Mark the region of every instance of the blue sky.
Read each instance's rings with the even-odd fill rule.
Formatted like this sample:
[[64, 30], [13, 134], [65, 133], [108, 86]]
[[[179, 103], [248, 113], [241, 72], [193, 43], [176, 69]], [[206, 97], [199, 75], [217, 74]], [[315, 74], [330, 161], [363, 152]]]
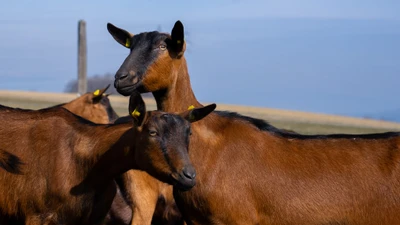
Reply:
[[96, 1], [49, 1], [4, 1], [0, 10], [0, 89], [45, 91], [50, 92], [62, 92], [67, 82], [76, 77], [77, 66], [77, 20], [84, 19], [87, 23], [88, 45], [88, 75], [115, 73], [128, 52], [111, 38], [106, 29], [106, 23], [110, 22], [133, 33], [154, 30], [160, 25], [168, 33], [177, 19], [182, 20], [187, 31], [188, 49], [186, 53], [193, 87], [198, 98], [202, 101], [261, 106], [297, 110], [361, 116], [369, 115], [378, 116], [387, 112], [400, 112], [400, 87], [400, 5], [400, 1], [343, 0], [257, 1], [226, 0], [222, 1]]

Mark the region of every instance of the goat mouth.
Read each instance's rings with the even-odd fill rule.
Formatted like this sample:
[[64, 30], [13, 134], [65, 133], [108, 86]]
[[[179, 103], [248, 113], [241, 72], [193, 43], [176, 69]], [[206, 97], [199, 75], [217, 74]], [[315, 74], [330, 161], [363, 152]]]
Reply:
[[131, 77], [126, 77], [121, 80], [121, 79], [116, 78], [114, 82], [114, 86], [119, 94], [123, 95], [124, 96], [129, 96], [140, 87], [142, 82], [143, 76], [136, 75]]
[[194, 179], [189, 179], [184, 176], [183, 176], [179, 174], [171, 174], [172, 181], [172, 185], [181, 191], [187, 191], [193, 188], [196, 184], [196, 180]]
[[134, 84], [127, 86], [122, 86], [120, 85], [116, 87], [117, 92], [122, 95], [125, 96], [129, 96], [139, 87], [140, 83], [140, 81], [139, 81]]

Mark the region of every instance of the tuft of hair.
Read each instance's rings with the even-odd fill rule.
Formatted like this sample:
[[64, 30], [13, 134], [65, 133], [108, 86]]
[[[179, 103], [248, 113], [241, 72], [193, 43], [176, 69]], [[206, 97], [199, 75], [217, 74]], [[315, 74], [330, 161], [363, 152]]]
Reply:
[[0, 168], [2, 168], [11, 173], [16, 174], [22, 174], [21, 165], [22, 167], [23, 163], [20, 159], [20, 158], [6, 151], [2, 150], [0, 150]]
[[226, 117], [230, 118], [237, 119], [248, 122], [256, 127], [261, 131], [266, 131], [274, 133], [281, 133], [282, 131], [275, 127], [271, 125], [267, 122], [264, 120], [246, 116], [240, 114], [235, 112], [225, 111], [215, 111], [219, 116]]
[[252, 125], [259, 129], [260, 131], [264, 131], [269, 132], [275, 135], [278, 135], [282, 137], [288, 138], [305, 139], [303, 140], [312, 139], [349, 139], [353, 138], [370, 139], [385, 139], [393, 137], [400, 137], [400, 132], [370, 133], [372, 134], [331, 134], [323, 135], [325, 134], [319, 135], [320, 134], [314, 135], [305, 135], [297, 133], [293, 131], [282, 129], [277, 128], [271, 125], [264, 120], [250, 117], [239, 114], [234, 112], [224, 111], [215, 111], [218, 115], [229, 118], [241, 120], [247, 122]]

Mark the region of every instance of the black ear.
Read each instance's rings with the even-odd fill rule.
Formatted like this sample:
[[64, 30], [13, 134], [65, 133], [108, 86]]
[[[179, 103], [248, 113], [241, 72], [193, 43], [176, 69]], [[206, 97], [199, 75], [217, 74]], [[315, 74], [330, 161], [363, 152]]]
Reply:
[[131, 46], [131, 40], [133, 36], [133, 34], [132, 34], [127, 31], [117, 27], [110, 23], [107, 23], [107, 28], [109, 32], [116, 41], [122, 45], [127, 48], [130, 48]]
[[133, 92], [130, 97], [129, 104], [129, 115], [131, 115], [134, 119], [135, 122], [137, 126], [142, 126], [143, 123], [146, 115], [146, 107], [144, 101], [139, 92]]
[[184, 28], [182, 23], [178, 20], [175, 24], [171, 32], [171, 46], [173, 50], [177, 53], [180, 53], [184, 51]]
[[180, 114], [183, 117], [190, 122], [195, 122], [202, 119], [208, 115], [213, 111], [215, 110], [216, 106], [216, 104], [212, 104], [202, 107], [193, 109]]
[[105, 96], [103, 95], [105, 92], [110, 86], [110, 84], [108, 84], [105, 88], [101, 89], [98, 89], [93, 92], [92, 93], [92, 99], [93, 103], [98, 103], [102, 98], [103, 97]]

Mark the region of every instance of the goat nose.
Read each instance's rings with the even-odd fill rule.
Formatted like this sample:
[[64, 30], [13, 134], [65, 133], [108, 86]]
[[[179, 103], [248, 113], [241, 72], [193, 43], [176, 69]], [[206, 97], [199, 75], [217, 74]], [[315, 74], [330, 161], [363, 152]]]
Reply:
[[183, 175], [187, 178], [192, 180], [195, 179], [196, 176], [196, 172], [194, 168], [192, 167], [188, 167], [190, 168], [185, 168], [183, 171]]
[[127, 78], [128, 77], [128, 73], [118, 73], [120, 74], [116, 74], [115, 78], [117, 79], [115, 80], [123, 80]]
[[122, 81], [123, 83], [125, 78], [126, 79], [128, 77], [128, 73], [122, 72], [117, 72], [115, 75], [114, 87], [117, 89], [120, 87]]

